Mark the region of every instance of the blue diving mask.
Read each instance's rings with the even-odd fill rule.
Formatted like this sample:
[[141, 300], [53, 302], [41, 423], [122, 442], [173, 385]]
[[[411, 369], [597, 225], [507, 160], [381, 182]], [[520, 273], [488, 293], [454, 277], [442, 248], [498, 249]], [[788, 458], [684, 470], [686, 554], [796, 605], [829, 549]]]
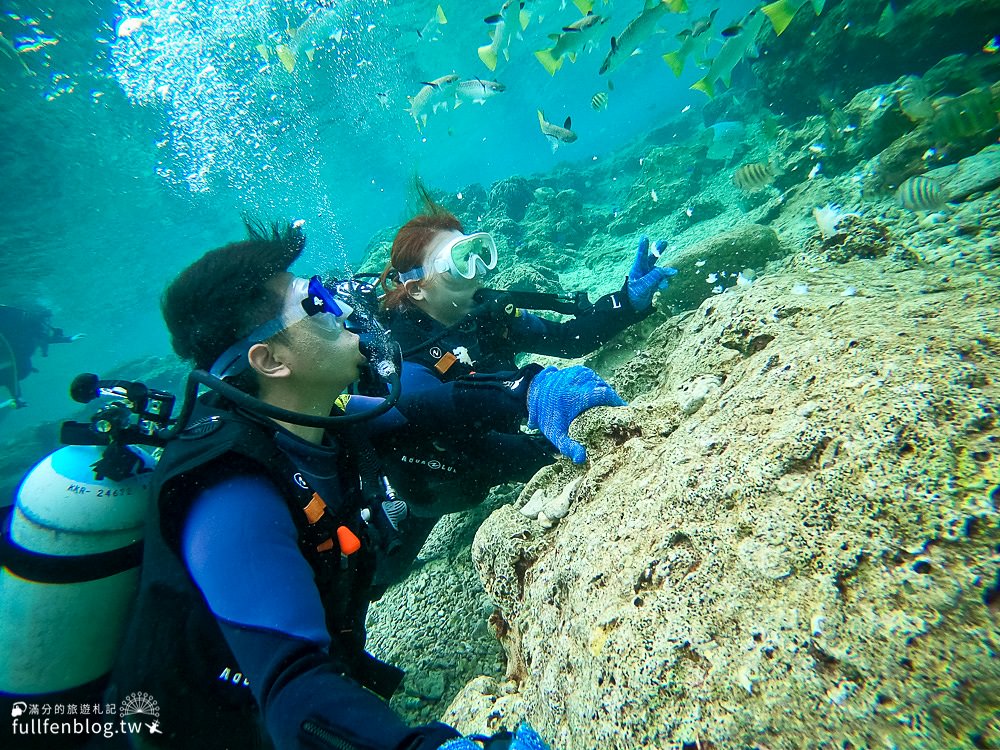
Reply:
[[281, 314], [255, 329], [245, 337], [228, 348], [213, 364], [210, 374], [218, 378], [233, 376], [245, 371], [249, 366], [248, 353], [252, 347], [267, 340], [298, 322], [308, 318], [332, 330], [338, 327], [343, 327], [349, 317], [354, 313], [354, 309], [342, 299], [334, 295], [324, 285], [321, 278], [317, 275], [308, 280], [298, 277], [293, 278], [286, 292]]
[[455, 276], [470, 280], [495, 269], [498, 261], [498, 251], [494, 240], [490, 234], [485, 232], [480, 232], [469, 235], [461, 235], [451, 240], [430, 257], [426, 264], [399, 274], [400, 283], [420, 279], [435, 273], [450, 273]]

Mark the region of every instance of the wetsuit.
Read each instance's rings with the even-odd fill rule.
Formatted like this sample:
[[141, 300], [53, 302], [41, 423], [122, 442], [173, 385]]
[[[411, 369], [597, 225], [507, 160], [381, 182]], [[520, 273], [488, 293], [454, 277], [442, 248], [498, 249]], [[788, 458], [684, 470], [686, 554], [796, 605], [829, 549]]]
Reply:
[[[410, 417], [414, 406], [409, 397], [432, 391], [441, 382], [457, 382], [475, 373], [475, 378], [486, 378], [490, 372], [501, 381], [516, 368], [516, 354], [526, 352], [565, 357], [578, 357], [595, 350], [628, 326], [648, 316], [653, 310], [635, 311], [624, 290], [604, 296], [583, 314], [561, 323], [518, 310], [510, 315], [498, 310], [475, 317], [450, 330], [411, 304], [392, 309], [385, 324], [404, 352], [403, 397], [397, 408]], [[556, 458], [557, 452], [545, 436], [521, 432], [519, 423], [510, 423], [490, 429], [469, 430], [447, 422], [413, 419], [413, 424], [376, 443], [386, 473], [407, 496], [413, 513], [427, 520], [414, 520], [403, 544], [407, 547], [393, 560], [393, 566], [383, 566], [377, 579], [385, 586], [402, 578], [436, 521], [442, 514], [468, 509], [480, 503], [490, 488], [504, 482], [524, 482]]]
[[[156, 730], [141, 728], [130, 739], [137, 747], [287, 748], [430, 749], [457, 733], [437, 722], [416, 728], [405, 725], [383, 702], [397, 686], [402, 673], [365, 653], [364, 620], [375, 570], [387, 550], [385, 526], [361, 520], [362, 507], [376, 512], [385, 487], [371, 476], [367, 442], [408, 425], [399, 410], [328, 437], [322, 447], [304, 442], [275, 424], [232, 409], [226, 402], [212, 396], [202, 399], [185, 433], [167, 446], [154, 475], [154, 502], [147, 524], [143, 572], [135, 613], [108, 691], [108, 701], [118, 703], [140, 693], [157, 702]], [[522, 420], [529, 372], [519, 387], [455, 383], [409, 398], [412, 419], [431, 417], [471, 429]], [[357, 396], [346, 405], [348, 412], [371, 405]]]

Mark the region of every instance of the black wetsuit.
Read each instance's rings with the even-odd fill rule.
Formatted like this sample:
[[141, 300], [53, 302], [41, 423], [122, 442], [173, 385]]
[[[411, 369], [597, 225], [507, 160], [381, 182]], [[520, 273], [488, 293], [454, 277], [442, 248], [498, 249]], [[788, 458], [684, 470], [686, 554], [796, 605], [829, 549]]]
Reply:
[[[342, 435], [329, 434], [323, 447], [304, 442], [273, 423], [238, 412], [216, 397], [203, 398], [184, 435], [168, 444], [155, 472], [153, 504], [147, 524], [143, 573], [135, 612], [106, 699], [117, 704], [140, 692], [158, 703], [157, 731], [142, 729], [128, 739], [141, 747], [276, 748], [335, 748], [426, 750], [457, 734], [441, 723], [408, 728], [383, 702], [397, 686], [402, 673], [365, 653], [364, 621], [373, 577], [382, 559], [389, 559], [386, 526], [362, 521], [361, 508], [377, 509], [386, 492], [379, 476], [372, 480], [368, 441], [407, 427], [408, 421], [398, 410], [346, 429]], [[454, 383], [408, 397], [412, 419], [442, 419], [473, 429], [475, 424], [491, 427], [523, 419], [527, 373], [520, 388]], [[370, 407], [370, 399], [351, 397], [347, 412]], [[314, 492], [326, 508], [317, 518]], [[356, 552], [343, 545], [353, 538], [361, 544]]]
[[[560, 323], [519, 310], [510, 315], [497, 311], [476, 317], [451, 330], [413, 306], [405, 305], [391, 311], [385, 324], [404, 352], [403, 398], [397, 408], [409, 417], [413, 407], [407, 397], [430, 391], [440, 383], [494, 377], [503, 382], [516, 369], [516, 354], [526, 352], [565, 357], [578, 357], [597, 349], [625, 328], [649, 315], [653, 310], [635, 311], [624, 289], [601, 298], [583, 314]], [[388, 584], [405, 574], [405, 563], [414, 558], [437, 518], [446, 513], [467, 509], [481, 503], [490, 487], [507, 482], [524, 482], [556, 458], [557, 452], [545, 436], [521, 432], [518, 422], [491, 429], [469, 430], [439, 419], [432, 430], [417, 426], [435, 422], [413, 418], [412, 424], [375, 444], [388, 476], [404, 490], [414, 513], [427, 519], [413, 524], [405, 542], [409, 549], [395, 559], [398, 568], [387, 576], [384, 568], [378, 579]]]

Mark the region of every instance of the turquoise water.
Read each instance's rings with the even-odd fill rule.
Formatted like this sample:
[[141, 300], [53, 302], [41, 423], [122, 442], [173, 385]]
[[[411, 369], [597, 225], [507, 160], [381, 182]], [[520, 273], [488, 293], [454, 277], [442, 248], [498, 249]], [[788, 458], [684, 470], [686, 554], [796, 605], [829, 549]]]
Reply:
[[[421, 36], [438, 7], [432, 2], [330, 2], [325, 10], [316, 2], [71, 2], [37, 3], [6, 0], [0, 5], [0, 32], [20, 53], [0, 57], [0, 119], [5, 135], [0, 218], [5, 228], [1, 255], [10, 265], [0, 281], [0, 302], [38, 301], [53, 310], [55, 323], [87, 337], [71, 347], [53, 347], [48, 360], [36, 357], [37, 372], [22, 383], [29, 408], [5, 415], [0, 427], [7, 434], [64, 416], [74, 406], [64, 394], [67, 375], [83, 370], [103, 371], [136, 358], [165, 353], [169, 348], [157, 308], [158, 295], [172, 274], [210, 247], [240, 236], [239, 212], [248, 209], [265, 218], [303, 218], [309, 231], [308, 265], [333, 268], [359, 260], [372, 235], [405, 219], [407, 189], [418, 172], [431, 186], [457, 192], [471, 183], [489, 184], [507, 175], [544, 172], [561, 163], [586, 163], [602, 158], [690, 106], [701, 107], [706, 97], [687, 88], [697, 75], [692, 65], [677, 80], [662, 61], [660, 54], [679, 45], [673, 35], [719, 3], [692, 2], [690, 14], [669, 15], [645, 49], [608, 77], [597, 74], [611, 41], [640, 10], [640, 2], [620, 2], [595, 8], [609, 17], [592, 50], [550, 77], [532, 54], [552, 44], [544, 37], [582, 16], [573, 3], [531, 2], [527, 9], [545, 16], [531, 21], [493, 73], [479, 59], [476, 48], [490, 42], [484, 18], [499, 11], [500, 2], [441, 3], [448, 22]], [[455, 72], [465, 81], [479, 77], [502, 82], [507, 90], [482, 105], [473, 103], [431, 115], [421, 134], [405, 107], [426, 81]], [[272, 52], [267, 64], [255, 47], [290, 42], [286, 27], [300, 25], [316, 10], [336, 17], [330, 27], [340, 40], [321, 40], [312, 62], [302, 58], [290, 75]], [[560, 125], [568, 115], [580, 139], [553, 152], [538, 126], [537, 109]], [[725, 2], [716, 24], [737, 20], [752, 2]], [[601, 90], [609, 94], [608, 108], [595, 112], [590, 99]], [[118, 35], [123, 20], [142, 21], [137, 30]]]

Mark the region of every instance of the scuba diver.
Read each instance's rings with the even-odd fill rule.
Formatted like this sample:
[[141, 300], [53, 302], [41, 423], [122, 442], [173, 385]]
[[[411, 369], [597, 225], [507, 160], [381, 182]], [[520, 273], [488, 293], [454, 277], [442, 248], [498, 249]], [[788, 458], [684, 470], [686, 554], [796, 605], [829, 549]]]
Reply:
[[[382, 296], [383, 323], [403, 349], [405, 393], [460, 378], [516, 369], [515, 358], [521, 351], [561, 357], [578, 357], [593, 351], [632, 324], [652, 314], [653, 296], [677, 270], [655, 266], [665, 243], [658, 242], [653, 253], [645, 236], [623, 287], [590, 305], [584, 293], [573, 296], [484, 290], [483, 277], [497, 267], [498, 253], [494, 240], [488, 233], [465, 234], [459, 219], [433, 200], [419, 180], [416, 186], [424, 209], [402, 226], [393, 240], [390, 260], [379, 280], [386, 293]], [[406, 428], [378, 444], [388, 474], [409, 497], [414, 526], [420, 525], [424, 540], [440, 515], [477, 506], [491, 487], [506, 482], [525, 481], [557, 457], [550, 440], [515, 430], [464, 431], [448, 425], [430, 434]], [[569, 376], [570, 368], [560, 372], [567, 397], [588, 392], [593, 386], [588, 368], [577, 383]], [[585, 460], [585, 448], [567, 436], [556, 447], [578, 464]], [[396, 563], [411, 562], [420, 551], [421, 537], [412, 526], [406, 541], [409, 551], [396, 557]], [[573, 318], [559, 323], [520, 309], [528, 306], [572, 314]], [[402, 565], [383, 583], [392, 583], [406, 572]]]
[[[247, 221], [249, 238], [212, 250], [180, 273], [163, 294], [162, 309], [176, 353], [193, 364], [184, 406], [153, 475], [141, 581], [133, 616], [105, 699], [116, 703], [140, 691], [159, 702], [157, 732], [129, 737], [139, 747], [197, 747], [354, 748], [358, 750], [500, 748], [543, 750], [546, 746], [528, 725], [489, 737], [464, 738], [442, 722], [409, 727], [385, 702], [401, 681], [402, 672], [365, 652], [365, 618], [377, 566], [397, 548], [407, 520], [407, 505], [383, 473], [370, 443], [409, 426], [419, 431], [434, 423], [451, 423], [459, 432], [511, 428], [524, 418], [549, 425], [553, 441], [564, 439], [559, 430], [587, 407], [624, 403], [596, 374], [590, 395], [563, 398], [559, 371], [544, 373], [536, 365], [497, 376], [459, 378], [401, 395], [398, 350], [360, 299], [318, 278], [298, 278], [287, 270], [303, 251], [305, 236], [294, 226], [263, 226]], [[382, 380], [386, 391], [382, 397], [342, 395], [359, 376]], [[210, 390], [195, 399], [199, 384]]]
[[22, 408], [27, 405], [21, 398], [20, 381], [36, 370], [32, 364], [31, 358], [39, 349], [43, 357], [48, 357], [48, 345], [56, 343], [70, 343], [82, 339], [83, 333], [70, 336], [51, 324], [52, 312], [44, 307], [33, 305], [19, 307], [0, 305], [0, 386], [6, 387], [10, 394], [10, 399], [0, 402], [0, 407]]

